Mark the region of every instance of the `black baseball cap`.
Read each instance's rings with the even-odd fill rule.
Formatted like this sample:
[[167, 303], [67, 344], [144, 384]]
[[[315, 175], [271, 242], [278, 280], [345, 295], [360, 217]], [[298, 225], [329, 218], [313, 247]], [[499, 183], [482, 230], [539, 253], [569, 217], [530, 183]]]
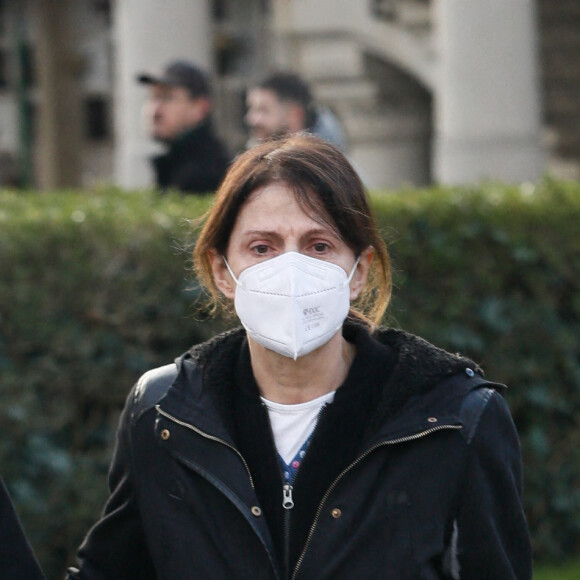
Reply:
[[167, 65], [160, 74], [143, 73], [137, 76], [138, 82], [144, 84], [157, 84], [182, 87], [187, 89], [193, 97], [210, 96], [210, 84], [207, 76], [201, 69], [190, 63], [185, 61], [175, 61]]

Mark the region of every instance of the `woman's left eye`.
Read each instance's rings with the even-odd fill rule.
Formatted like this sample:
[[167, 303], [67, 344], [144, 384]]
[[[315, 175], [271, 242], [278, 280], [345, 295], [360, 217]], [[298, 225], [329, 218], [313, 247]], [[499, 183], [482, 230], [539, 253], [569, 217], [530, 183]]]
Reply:
[[252, 248], [255, 253], [259, 254], [263, 254], [267, 253], [268, 249], [268, 246], [264, 244], [261, 244], [257, 245]]
[[315, 250], [317, 253], [321, 253], [326, 251], [328, 248], [329, 247], [328, 244], [321, 242], [319, 242], [313, 245], [314, 252]]

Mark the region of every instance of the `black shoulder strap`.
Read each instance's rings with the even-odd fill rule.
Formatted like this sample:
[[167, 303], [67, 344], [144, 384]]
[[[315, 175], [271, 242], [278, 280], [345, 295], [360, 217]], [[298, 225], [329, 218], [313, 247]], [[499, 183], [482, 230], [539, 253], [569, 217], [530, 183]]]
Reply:
[[148, 410], [155, 406], [166, 393], [173, 383], [178, 375], [179, 369], [177, 363], [173, 363], [146, 372], [138, 381], [134, 389], [132, 419], [134, 423]]
[[[466, 396], [462, 404], [459, 415], [463, 425], [462, 434], [467, 443], [470, 443], [474, 435], [481, 417], [489, 401], [496, 390], [487, 386], [479, 386], [469, 392]], [[490, 385], [490, 383], [483, 381], [482, 384]]]

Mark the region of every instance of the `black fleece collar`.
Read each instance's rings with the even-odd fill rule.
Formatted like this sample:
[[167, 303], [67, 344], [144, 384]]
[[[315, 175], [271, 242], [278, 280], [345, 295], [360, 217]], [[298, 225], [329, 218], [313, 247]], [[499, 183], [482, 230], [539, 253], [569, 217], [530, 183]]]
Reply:
[[[483, 371], [476, 363], [462, 356], [450, 353], [433, 345], [421, 338], [401, 330], [381, 327], [371, 334], [366, 327], [359, 322], [347, 319], [343, 328], [343, 337], [357, 346], [357, 353], [350, 374], [360, 367], [363, 376], [375, 366], [382, 366], [385, 380], [369, 382], [362, 380], [372, 392], [361, 392], [360, 396], [367, 400], [371, 399], [377, 404], [371, 421], [375, 428], [386, 421], [401, 409], [412, 397], [425, 394], [446, 378], [470, 368], [475, 372], [483, 376]], [[242, 327], [219, 335], [204, 343], [194, 346], [188, 353], [202, 373], [204, 388], [208, 389], [227, 426], [232, 427], [232, 396], [236, 389], [235, 372], [241, 353], [248, 351], [246, 333]], [[367, 354], [377, 359], [372, 364], [364, 361]], [[390, 368], [388, 382], [385, 364]]]

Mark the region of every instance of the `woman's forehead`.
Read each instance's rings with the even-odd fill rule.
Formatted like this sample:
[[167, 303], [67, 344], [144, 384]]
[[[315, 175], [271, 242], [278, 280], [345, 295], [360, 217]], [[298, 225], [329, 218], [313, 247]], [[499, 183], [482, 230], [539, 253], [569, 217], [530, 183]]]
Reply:
[[251, 193], [241, 207], [236, 221], [250, 222], [259, 221], [264, 224], [299, 222], [308, 223], [327, 229], [336, 233], [337, 228], [325, 211], [317, 194], [309, 188], [305, 188], [300, 191], [285, 182], [274, 182], [258, 188]]

